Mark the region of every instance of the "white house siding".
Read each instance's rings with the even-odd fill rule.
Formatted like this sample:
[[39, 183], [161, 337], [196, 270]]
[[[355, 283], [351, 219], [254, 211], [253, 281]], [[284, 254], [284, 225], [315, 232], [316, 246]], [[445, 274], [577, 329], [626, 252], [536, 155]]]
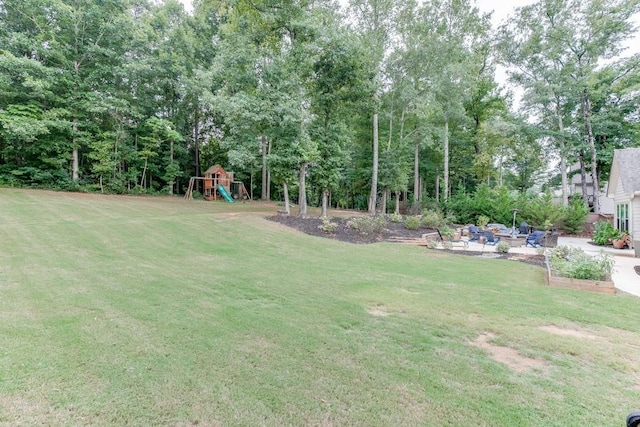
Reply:
[[640, 197], [635, 197], [630, 204], [630, 233], [634, 240], [640, 240]]
[[[617, 205], [622, 204], [630, 204], [629, 195], [624, 193], [623, 185], [620, 177], [618, 177], [614, 199], [614, 225], [618, 224], [618, 214]], [[630, 227], [632, 227], [633, 222], [633, 213], [634, 209], [630, 206]]]

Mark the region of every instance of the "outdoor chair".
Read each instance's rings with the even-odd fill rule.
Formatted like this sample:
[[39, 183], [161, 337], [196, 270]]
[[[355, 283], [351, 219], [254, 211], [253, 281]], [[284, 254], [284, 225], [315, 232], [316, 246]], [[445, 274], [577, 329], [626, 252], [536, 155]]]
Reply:
[[528, 246], [532, 246], [530, 247], [536, 248], [542, 245], [543, 245], [545, 236], [547, 234], [543, 231], [534, 231], [532, 234], [527, 237], [525, 247]]
[[530, 227], [527, 223], [523, 221], [520, 225], [518, 230], [518, 234], [521, 235], [529, 235], [530, 231]]
[[470, 241], [477, 241], [479, 236], [480, 236], [480, 232], [478, 227], [474, 225], [468, 227], [469, 242]]
[[499, 236], [495, 236], [493, 232], [491, 231], [485, 231], [484, 234], [486, 238], [486, 240], [485, 244], [491, 245], [494, 246], [500, 241], [501, 237]]

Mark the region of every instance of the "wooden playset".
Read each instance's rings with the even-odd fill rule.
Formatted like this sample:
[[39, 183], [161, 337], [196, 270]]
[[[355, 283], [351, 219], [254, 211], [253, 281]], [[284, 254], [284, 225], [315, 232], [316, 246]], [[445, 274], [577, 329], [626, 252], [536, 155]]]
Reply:
[[234, 201], [234, 198], [250, 198], [249, 194], [241, 181], [234, 181], [233, 172], [228, 172], [220, 165], [216, 164], [208, 169], [204, 172], [204, 177], [191, 177], [188, 188], [185, 194], [185, 199], [189, 200], [193, 200], [193, 192], [195, 181], [199, 180], [203, 181], [203, 193], [204, 199], [210, 201], [222, 198], [231, 203]]

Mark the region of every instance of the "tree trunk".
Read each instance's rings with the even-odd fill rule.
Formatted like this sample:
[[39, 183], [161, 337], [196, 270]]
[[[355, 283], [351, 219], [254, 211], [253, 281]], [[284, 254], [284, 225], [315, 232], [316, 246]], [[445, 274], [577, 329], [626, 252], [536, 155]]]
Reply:
[[286, 181], [285, 183], [284, 181], [283, 186], [284, 207], [287, 215], [290, 215], [290, 206], [288, 188]]
[[[267, 164], [267, 199], [265, 200], [270, 200], [271, 174], [269, 168]], [[272, 146], [272, 141], [268, 139], [268, 154], [271, 154]]]
[[420, 187], [419, 166], [419, 144], [417, 140], [414, 147], [414, 186], [413, 184], [414, 190], [414, 197], [413, 195], [414, 202], [420, 201], [421, 197]]
[[449, 190], [449, 141], [448, 137], [449, 125], [448, 118], [445, 118], [444, 129], [444, 181], [443, 198], [445, 202], [448, 200]]
[[381, 209], [381, 213], [386, 214], [386, 209], [388, 193], [388, 190], [384, 189], [382, 193]]
[[556, 112], [558, 120], [558, 127], [560, 135], [560, 141], [559, 145], [560, 149], [560, 158], [561, 180], [561, 186], [563, 206], [568, 206], [568, 178], [567, 174], [566, 153], [566, 149], [563, 135], [564, 131], [563, 119], [562, 116], [559, 103], [556, 103]]
[[261, 140], [262, 165], [262, 175], [261, 200], [268, 200], [267, 189], [267, 139], [265, 135], [262, 135]]
[[378, 114], [376, 113], [373, 117], [373, 158], [372, 177], [371, 190], [369, 199], [368, 212], [373, 215], [376, 213], [377, 191], [378, 169]]
[[394, 211], [396, 215], [399, 215], [400, 205], [400, 193], [401, 192], [397, 191], [395, 193], [395, 211]]
[[[194, 114], [194, 137], [195, 153], [194, 157], [195, 163], [195, 176], [200, 176], [199, 150], [199, 109], [197, 105]], [[195, 180], [195, 186], [196, 191], [200, 191], [200, 180]]]
[[[170, 164], [173, 165], [174, 157], [174, 142], [172, 141], [170, 141]], [[173, 191], [174, 182], [173, 181], [168, 184], [170, 184], [169, 189], [169, 195], [173, 195], [174, 192]]]
[[590, 118], [591, 112], [591, 108], [588, 89], [584, 89], [583, 106], [583, 112], [585, 123], [587, 138], [591, 156], [591, 172], [594, 196], [593, 207], [594, 213], [599, 213], [600, 209], [599, 208], [599, 179], [597, 171], [597, 155], [592, 126]]
[[580, 153], [579, 159], [582, 187], [581, 185], [582, 196], [585, 201], [588, 201], [588, 196], [586, 182], [586, 169], [584, 157], [584, 153]]
[[79, 177], [79, 158], [77, 142], [77, 123], [78, 121], [77, 117], [73, 117], [72, 133], [73, 131], [72, 142], [73, 147], [72, 154], [72, 181], [78, 181]]
[[299, 216], [303, 218], [307, 216], [307, 208], [306, 185], [306, 170], [309, 163], [303, 163], [300, 168], [299, 173]]
[[329, 194], [329, 190], [326, 189], [322, 191], [322, 210], [321, 214], [322, 218], [327, 216], [327, 211]]

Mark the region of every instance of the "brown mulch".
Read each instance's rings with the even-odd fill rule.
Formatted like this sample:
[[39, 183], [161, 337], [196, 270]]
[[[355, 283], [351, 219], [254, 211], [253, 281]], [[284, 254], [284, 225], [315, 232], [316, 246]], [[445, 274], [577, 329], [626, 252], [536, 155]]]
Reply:
[[[351, 218], [342, 218], [332, 217], [331, 222], [338, 225], [334, 233], [327, 233], [321, 229], [322, 221], [319, 217], [308, 217], [304, 218], [292, 215], [277, 215], [268, 217], [267, 219], [290, 227], [307, 234], [320, 237], [333, 239], [355, 244], [367, 244], [379, 242], [400, 242], [421, 239], [424, 234], [435, 233], [435, 230], [422, 228], [417, 230], [408, 230], [403, 223], [396, 223], [388, 221], [385, 229], [380, 234], [374, 235], [364, 234], [348, 225]], [[512, 253], [481, 252], [466, 250], [452, 250], [448, 252], [465, 256], [474, 256], [495, 259], [508, 259], [542, 267], [545, 267], [544, 256], [540, 255], [531, 255]]]

